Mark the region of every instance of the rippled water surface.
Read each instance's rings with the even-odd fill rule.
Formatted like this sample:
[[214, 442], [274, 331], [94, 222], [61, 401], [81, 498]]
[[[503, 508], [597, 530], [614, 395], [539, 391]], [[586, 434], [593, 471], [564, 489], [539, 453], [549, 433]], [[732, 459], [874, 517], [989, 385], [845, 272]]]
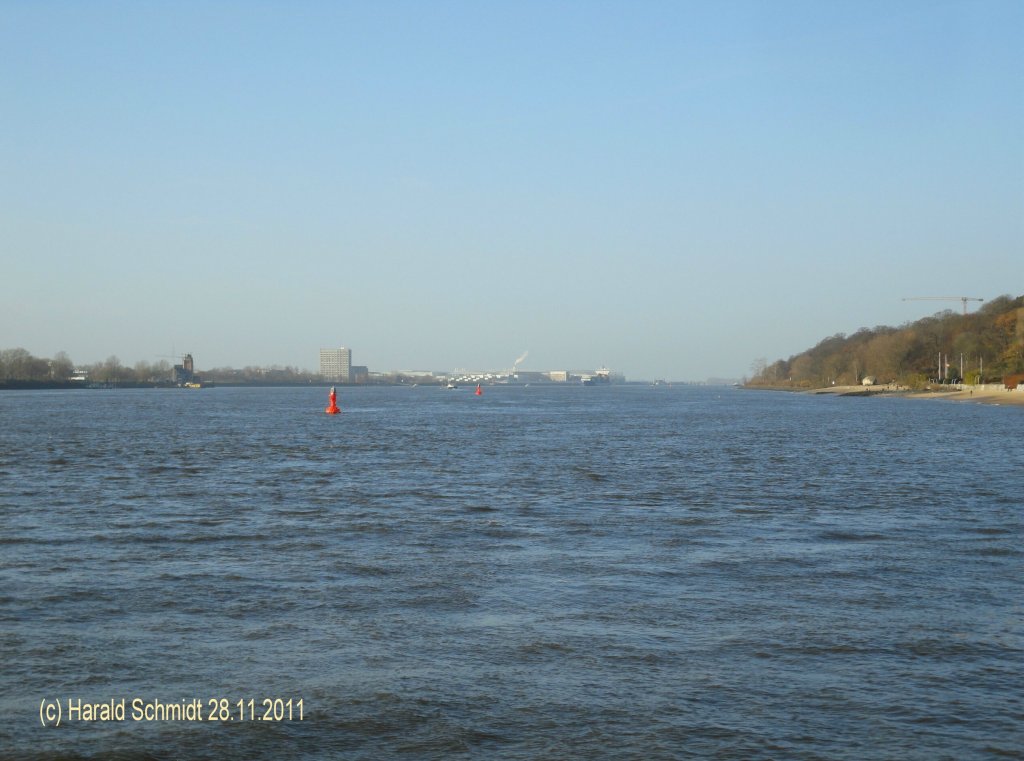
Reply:
[[[21, 758], [485, 758], [956, 759], [1024, 756], [1024, 560], [1022, 522], [1024, 410], [929, 401], [833, 398], [690, 387], [494, 387], [483, 394], [427, 388], [341, 389], [342, 415], [326, 417], [324, 388], [3, 392], [0, 400], [0, 752]], [[43, 700], [123, 700], [177, 702], [227, 698], [234, 714], [227, 721], [64, 721], [58, 728], [40, 725]], [[302, 700], [303, 721], [240, 721], [236, 702], [263, 699]]]

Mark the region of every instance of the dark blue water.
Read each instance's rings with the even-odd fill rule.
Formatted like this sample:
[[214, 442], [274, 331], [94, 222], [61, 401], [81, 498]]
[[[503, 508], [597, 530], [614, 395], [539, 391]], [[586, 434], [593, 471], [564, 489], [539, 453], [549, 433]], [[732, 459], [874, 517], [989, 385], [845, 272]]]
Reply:
[[[899, 399], [828, 398], [726, 389], [533, 387], [486, 387], [484, 397], [427, 387], [341, 390], [339, 416], [325, 416], [326, 389], [231, 389], [0, 393], [0, 756], [62, 758], [958, 759], [1024, 757], [1023, 409]], [[42, 727], [41, 703], [123, 701], [129, 714], [124, 721], [69, 721]], [[204, 721], [132, 721], [131, 702], [201, 701]], [[263, 719], [265, 699], [293, 700], [293, 720], [251, 721], [247, 701]], [[215, 714], [222, 698], [230, 708], [223, 722]]]

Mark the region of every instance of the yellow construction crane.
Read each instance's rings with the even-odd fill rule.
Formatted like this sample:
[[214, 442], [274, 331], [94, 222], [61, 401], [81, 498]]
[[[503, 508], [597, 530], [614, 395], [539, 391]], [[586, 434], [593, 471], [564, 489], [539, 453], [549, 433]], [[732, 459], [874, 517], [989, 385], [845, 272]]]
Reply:
[[960, 296], [930, 296], [928, 297], [907, 297], [902, 299], [903, 301], [918, 300], [929, 300], [952, 301], [961, 301], [963, 306], [963, 313], [967, 315], [967, 301], [976, 301], [981, 302], [985, 300], [983, 298]]

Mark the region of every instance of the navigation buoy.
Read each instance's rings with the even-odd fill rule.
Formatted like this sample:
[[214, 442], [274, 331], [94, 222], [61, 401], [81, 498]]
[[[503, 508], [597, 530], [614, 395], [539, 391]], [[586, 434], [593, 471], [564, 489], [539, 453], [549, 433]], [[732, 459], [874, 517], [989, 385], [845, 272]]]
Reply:
[[475, 395], [480, 396], [483, 394], [482, 388], [480, 384], [478, 384], [475, 391]]
[[332, 386], [329, 393], [329, 406], [325, 408], [325, 413], [330, 415], [337, 414], [341, 412], [340, 408], [336, 405], [336, 388]]

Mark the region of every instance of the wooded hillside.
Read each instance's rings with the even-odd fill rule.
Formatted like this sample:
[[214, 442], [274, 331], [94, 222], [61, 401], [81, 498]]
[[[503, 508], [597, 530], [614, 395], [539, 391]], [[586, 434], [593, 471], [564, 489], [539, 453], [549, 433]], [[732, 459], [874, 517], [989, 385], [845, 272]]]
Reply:
[[900, 327], [862, 328], [852, 335], [838, 334], [825, 339], [812, 348], [792, 357], [769, 364], [763, 360], [756, 361], [749, 385], [789, 386], [801, 388], [814, 388], [834, 385], [858, 385], [868, 376], [880, 384], [894, 382], [914, 388], [936, 382], [958, 382], [963, 366], [963, 382], [997, 382], [1006, 374], [1024, 372], [1024, 296], [1014, 297], [1007, 295], [988, 301], [976, 312], [964, 315], [948, 310]]

